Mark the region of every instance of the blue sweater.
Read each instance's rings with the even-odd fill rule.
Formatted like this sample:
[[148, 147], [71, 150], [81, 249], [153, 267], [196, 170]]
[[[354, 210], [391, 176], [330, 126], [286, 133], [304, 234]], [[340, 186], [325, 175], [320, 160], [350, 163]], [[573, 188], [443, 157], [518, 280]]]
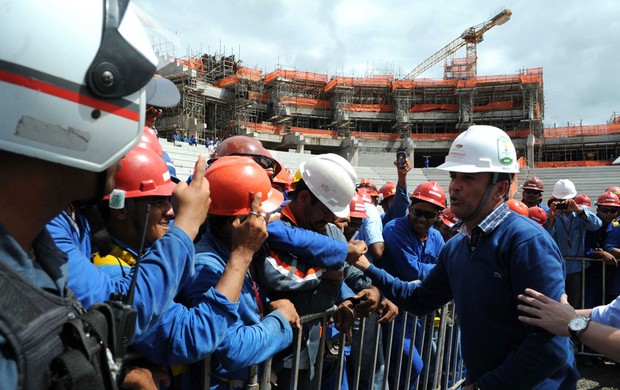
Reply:
[[[278, 311], [273, 311], [262, 319], [252, 279], [246, 273], [239, 300], [238, 316], [235, 323], [230, 327], [221, 343], [217, 348], [212, 357], [213, 375], [229, 379], [239, 379], [247, 381], [249, 373], [247, 367], [260, 363], [287, 347], [292, 341], [292, 329], [283, 314]], [[195, 265], [196, 272], [185, 285], [183, 291], [184, 297], [190, 305], [199, 303], [204, 292], [209, 290], [217, 284], [226, 267], [227, 260], [230, 256], [230, 251], [214, 238], [208, 228], [196, 246], [197, 255]], [[225, 384], [219, 384], [216, 379], [211, 389], [227, 388]], [[196, 348], [190, 344], [197, 342], [193, 339], [187, 338], [188, 348]]]
[[437, 230], [431, 227], [428, 232], [427, 238], [424, 242], [417, 236], [409, 222], [409, 215], [391, 220], [385, 227], [383, 232], [385, 243], [385, 250], [382, 258], [375, 262], [377, 266], [384, 269], [392, 275], [406, 281], [423, 280], [434, 267], [438, 259], [440, 251], [444, 244], [443, 238]]
[[564, 262], [556, 244], [540, 226], [531, 220], [510, 213], [501, 225], [488, 235], [483, 236], [478, 246], [472, 251], [467, 238], [460, 234], [447, 242], [440, 254], [439, 262], [419, 286], [412, 282], [404, 282], [392, 277], [386, 272], [371, 265], [366, 273], [387, 296], [403, 309], [420, 315], [430, 312], [454, 298], [462, 332], [462, 352], [467, 369], [468, 383], [476, 382], [481, 389], [501, 389], [512, 388], [535, 389], [574, 389], [579, 375], [576, 369], [571, 341], [567, 338], [555, 336], [539, 328], [528, 326], [518, 321], [517, 296], [527, 287], [533, 288], [556, 300], [564, 293]]

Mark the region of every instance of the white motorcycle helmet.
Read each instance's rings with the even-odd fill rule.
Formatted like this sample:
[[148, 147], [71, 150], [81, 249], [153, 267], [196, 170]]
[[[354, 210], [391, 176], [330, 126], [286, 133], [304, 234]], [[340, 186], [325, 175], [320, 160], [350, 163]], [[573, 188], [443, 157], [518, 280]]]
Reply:
[[0, 9], [0, 21], [6, 34], [0, 34], [0, 94], [2, 101], [0, 108], [0, 150], [11, 152], [95, 172], [102, 172], [117, 161], [139, 141], [144, 124], [145, 106], [144, 87], [151, 79], [156, 69], [157, 60], [145, 31], [128, 0], [60, 0], [52, 2], [39, 0], [9, 0]]

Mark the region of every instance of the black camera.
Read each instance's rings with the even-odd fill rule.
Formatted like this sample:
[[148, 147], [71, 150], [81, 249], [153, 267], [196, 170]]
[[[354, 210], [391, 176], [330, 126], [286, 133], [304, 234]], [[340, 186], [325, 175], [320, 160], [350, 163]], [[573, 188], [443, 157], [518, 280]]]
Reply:
[[568, 204], [564, 202], [556, 202], [555, 205], [556, 205], [556, 209], [560, 210], [564, 210], [568, 209]]

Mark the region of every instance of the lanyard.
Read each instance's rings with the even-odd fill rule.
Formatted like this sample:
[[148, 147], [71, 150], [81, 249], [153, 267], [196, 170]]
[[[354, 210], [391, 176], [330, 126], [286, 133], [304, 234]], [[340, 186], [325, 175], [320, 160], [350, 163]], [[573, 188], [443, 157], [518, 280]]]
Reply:
[[566, 227], [562, 218], [560, 218], [561, 225], [566, 235], [566, 239], [569, 249], [572, 249], [572, 244], [571, 235], [573, 219], [572, 215], [569, 217], [570, 221], [568, 229], [566, 229]]

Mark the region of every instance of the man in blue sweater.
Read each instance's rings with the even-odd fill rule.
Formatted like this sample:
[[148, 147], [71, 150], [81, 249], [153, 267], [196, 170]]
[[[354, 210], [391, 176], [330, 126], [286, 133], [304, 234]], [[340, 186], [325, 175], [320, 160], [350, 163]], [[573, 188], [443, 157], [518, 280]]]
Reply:
[[525, 325], [518, 320], [517, 297], [529, 286], [558, 301], [564, 292], [564, 262], [557, 246], [548, 234], [537, 224], [510, 211], [504, 202], [515, 174], [518, 170], [515, 148], [510, 139], [502, 130], [489, 126], [473, 126], [456, 138], [444, 163], [439, 168], [450, 172], [451, 180], [449, 189], [451, 210], [462, 220], [460, 234], [448, 241], [440, 253], [438, 262], [421, 284], [407, 283], [397, 279], [362, 258], [352, 263], [365, 272], [384, 293], [403, 309], [419, 314], [427, 313], [454, 299], [462, 331], [462, 352], [467, 371], [466, 389], [574, 389], [579, 375], [576, 369], [572, 346], [568, 338], [555, 336], [545, 331]]

